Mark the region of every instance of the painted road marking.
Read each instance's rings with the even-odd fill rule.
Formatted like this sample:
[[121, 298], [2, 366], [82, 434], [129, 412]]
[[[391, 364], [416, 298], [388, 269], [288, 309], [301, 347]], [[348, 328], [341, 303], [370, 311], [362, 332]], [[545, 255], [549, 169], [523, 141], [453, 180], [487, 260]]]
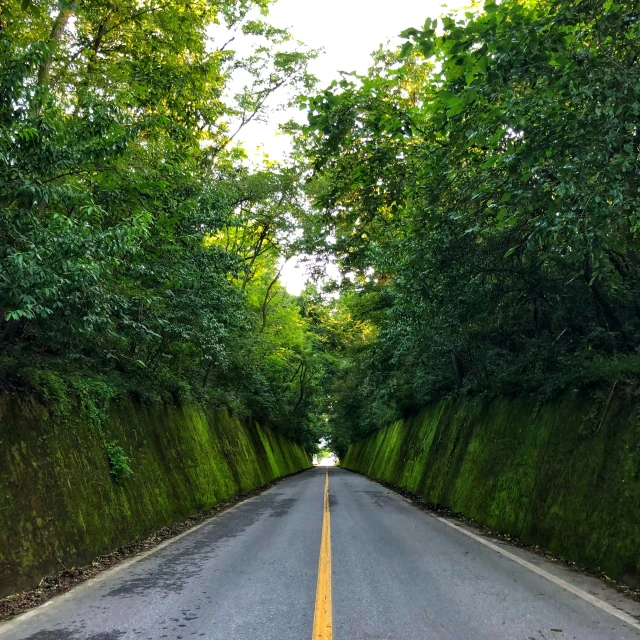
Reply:
[[332, 600], [331, 577], [331, 551], [330, 528], [329, 487], [329, 476], [327, 470], [325, 479], [324, 498], [324, 507], [319, 562], [317, 587], [312, 638], [316, 640], [332, 640]]
[[640, 623], [632, 616], [601, 600], [585, 591], [554, 575], [490, 542], [486, 539], [467, 530], [441, 517], [434, 516], [439, 520], [448, 526], [458, 531], [482, 544], [555, 584], [579, 597], [602, 610], [614, 616], [633, 627], [640, 630]]

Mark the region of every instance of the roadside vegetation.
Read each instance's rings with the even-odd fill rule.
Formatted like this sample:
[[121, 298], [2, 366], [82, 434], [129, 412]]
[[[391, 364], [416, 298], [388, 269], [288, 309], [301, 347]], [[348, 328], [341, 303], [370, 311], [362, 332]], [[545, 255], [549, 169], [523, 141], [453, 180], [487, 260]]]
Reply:
[[301, 150], [314, 167], [309, 187], [318, 211], [308, 222], [307, 236], [317, 252], [337, 262], [344, 275], [340, 305], [364, 326], [360, 337], [347, 348], [341, 373], [333, 382], [333, 446], [344, 455], [347, 443], [449, 394], [537, 395], [543, 399], [567, 390], [590, 387], [607, 394], [635, 387], [640, 371], [640, 178], [638, 125], [640, 110], [640, 27], [638, 3], [603, 0], [487, 0], [481, 10], [432, 20], [404, 31], [405, 44], [399, 51], [379, 51], [367, 76], [347, 76], [308, 100], [309, 122]]
[[[288, 294], [278, 280], [283, 261], [295, 254], [295, 233], [303, 207], [299, 168], [292, 162], [249, 169], [243, 151], [233, 144], [239, 132], [253, 120], [265, 116], [267, 110], [314, 86], [306, 64], [317, 54], [296, 42], [289, 33], [255, 17], [266, 13], [267, 0], [181, 1], [79, 1], [7, 0], [0, 9], [0, 385], [6, 391], [34, 390], [64, 414], [72, 402], [88, 404], [129, 394], [143, 401], [198, 402], [226, 406], [240, 416], [279, 429], [310, 446], [318, 439], [319, 377], [323, 370], [322, 339], [313, 322], [314, 291], [300, 298]], [[242, 55], [233, 50], [236, 40], [252, 46]], [[113, 464], [121, 476], [127, 464]]]
[[[267, 21], [268, 0], [185, 1], [6, 0], [0, 9], [0, 381], [3, 391], [35, 391], [62, 410], [72, 401], [104, 413], [113, 399], [128, 394], [143, 402], [209, 403], [281, 431], [312, 449], [321, 436], [331, 437], [331, 449], [342, 457], [349, 442], [449, 394], [539, 395], [543, 399], [570, 389], [633, 390], [640, 371], [640, 187], [638, 122], [640, 115], [640, 28], [638, 3], [607, 0], [489, 0], [476, 9], [406, 29], [402, 48], [375, 52], [368, 75], [348, 75], [319, 91], [306, 66], [316, 54]], [[251, 164], [235, 142], [239, 132], [274, 106], [291, 100], [309, 111], [307, 126], [289, 125], [296, 137], [296, 150], [287, 162]], [[317, 278], [299, 297], [289, 294], [280, 282], [283, 262], [298, 255], [314, 261]], [[336, 264], [341, 276], [331, 283], [322, 272], [325, 264]], [[112, 444], [114, 468], [126, 473], [127, 462]], [[234, 48], [239, 39], [253, 44], [248, 54]]]

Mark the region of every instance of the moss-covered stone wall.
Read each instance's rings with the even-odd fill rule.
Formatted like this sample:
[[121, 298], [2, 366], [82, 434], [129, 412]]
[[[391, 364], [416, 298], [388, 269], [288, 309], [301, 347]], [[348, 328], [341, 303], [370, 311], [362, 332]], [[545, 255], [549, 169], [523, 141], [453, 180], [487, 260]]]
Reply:
[[[192, 407], [140, 406], [130, 402], [120, 403], [99, 426], [81, 413], [56, 417], [35, 399], [0, 396], [0, 597], [36, 585], [44, 575], [84, 563], [119, 546], [146, 536], [163, 526], [180, 520], [277, 478], [311, 466], [309, 457], [301, 447], [262, 427], [244, 425], [223, 410], [205, 411]], [[119, 483], [111, 474], [106, 442], [116, 442], [130, 459], [133, 475]]]
[[640, 426], [636, 403], [606, 394], [601, 397], [571, 395], [542, 406], [534, 399], [511, 399], [487, 401], [447, 401], [431, 406], [409, 419], [395, 423], [352, 445], [341, 465], [400, 487], [427, 500], [466, 515], [494, 529], [548, 549], [566, 559], [600, 569], [610, 576], [635, 586], [640, 583]]

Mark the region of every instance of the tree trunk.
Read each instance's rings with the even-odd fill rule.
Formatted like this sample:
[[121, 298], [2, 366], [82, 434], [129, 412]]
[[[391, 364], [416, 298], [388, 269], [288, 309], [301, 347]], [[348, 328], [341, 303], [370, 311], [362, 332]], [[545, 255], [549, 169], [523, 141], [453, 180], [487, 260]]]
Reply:
[[583, 275], [601, 312], [607, 326], [610, 331], [618, 333], [624, 338], [626, 338], [623, 326], [614, 309], [607, 299], [606, 293], [600, 284], [597, 275], [594, 279], [590, 264], [590, 258], [586, 255], [583, 264]]
[[202, 386], [203, 390], [206, 386], [214, 363], [212, 359], [208, 364], [205, 374], [203, 378]]
[[270, 293], [273, 287], [279, 279], [282, 268], [277, 273], [273, 280], [269, 284], [266, 292], [264, 301], [262, 305], [262, 325], [259, 333], [262, 334], [266, 328], [267, 322], [267, 314], [268, 306], [272, 298], [270, 298]]
[[54, 22], [52, 30], [49, 39], [50, 49], [46, 59], [40, 68], [38, 74], [38, 86], [40, 87], [48, 85], [55, 49], [64, 32], [67, 24], [73, 12], [71, 9], [62, 9], [58, 14]]
[[461, 386], [464, 381], [465, 375], [465, 369], [464, 364], [461, 359], [457, 352], [454, 349], [451, 354], [453, 366], [458, 386]]

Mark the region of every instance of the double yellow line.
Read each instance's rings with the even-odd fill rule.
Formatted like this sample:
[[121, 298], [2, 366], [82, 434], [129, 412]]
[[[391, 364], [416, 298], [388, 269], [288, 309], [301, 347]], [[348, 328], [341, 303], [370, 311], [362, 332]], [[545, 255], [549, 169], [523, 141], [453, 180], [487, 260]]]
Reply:
[[313, 640], [332, 640], [332, 600], [331, 577], [331, 551], [330, 528], [329, 487], [329, 478], [327, 469], [325, 480], [324, 497], [324, 508], [318, 574], [313, 631]]

